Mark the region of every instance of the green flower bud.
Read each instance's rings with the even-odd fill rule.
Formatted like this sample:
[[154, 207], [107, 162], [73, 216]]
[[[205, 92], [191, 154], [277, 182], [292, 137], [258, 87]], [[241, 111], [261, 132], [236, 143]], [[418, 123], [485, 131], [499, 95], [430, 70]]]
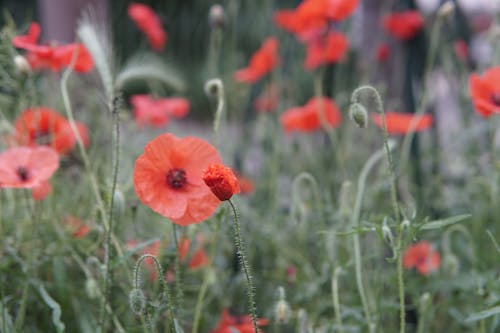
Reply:
[[350, 117], [356, 124], [358, 127], [362, 128], [366, 128], [368, 125], [368, 114], [365, 107], [359, 103], [352, 103], [349, 110]]

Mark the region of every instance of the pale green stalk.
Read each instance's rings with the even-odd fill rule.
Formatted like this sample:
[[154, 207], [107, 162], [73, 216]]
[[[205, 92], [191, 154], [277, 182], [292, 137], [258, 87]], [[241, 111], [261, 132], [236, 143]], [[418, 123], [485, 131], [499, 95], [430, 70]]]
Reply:
[[344, 333], [343, 325], [342, 320], [340, 309], [339, 293], [338, 286], [338, 278], [341, 272], [341, 269], [342, 268], [338, 267], [334, 270], [332, 280], [332, 295], [335, 314], [336, 319], [339, 333]]

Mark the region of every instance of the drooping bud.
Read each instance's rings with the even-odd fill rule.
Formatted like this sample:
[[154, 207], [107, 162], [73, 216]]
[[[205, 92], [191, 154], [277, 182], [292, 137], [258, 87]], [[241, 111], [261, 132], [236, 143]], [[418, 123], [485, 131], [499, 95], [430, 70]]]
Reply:
[[213, 98], [220, 96], [221, 93], [223, 89], [223, 84], [221, 80], [217, 78], [213, 79], [211, 79], [205, 83], [204, 89], [207, 96]]
[[129, 304], [133, 312], [138, 315], [142, 314], [145, 306], [145, 296], [141, 289], [133, 288], [129, 294]]
[[209, 16], [209, 22], [212, 28], [221, 28], [224, 26], [225, 22], [225, 16], [224, 9], [221, 5], [217, 4], [215, 4], [210, 7]]
[[25, 74], [29, 73], [31, 71], [31, 67], [25, 57], [21, 55], [16, 55], [13, 60], [16, 68], [22, 73]]
[[454, 10], [455, 9], [455, 5], [452, 0], [451, 2], [450, 0], [442, 4], [438, 10], [437, 15], [441, 18], [445, 18], [449, 16]]
[[444, 255], [442, 267], [443, 271], [447, 276], [452, 277], [456, 276], [458, 274], [459, 270], [459, 261], [455, 255], [451, 253], [447, 253]]
[[365, 107], [359, 103], [352, 103], [350, 107], [349, 112], [350, 118], [355, 122], [358, 127], [362, 128], [366, 128], [368, 125], [368, 114]]

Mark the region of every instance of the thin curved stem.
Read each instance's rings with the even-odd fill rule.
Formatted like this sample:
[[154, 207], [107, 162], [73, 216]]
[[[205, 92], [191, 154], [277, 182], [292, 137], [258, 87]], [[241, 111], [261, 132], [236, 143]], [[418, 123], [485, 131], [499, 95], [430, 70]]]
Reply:
[[246, 257], [246, 253], [242, 244], [238, 213], [232, 201], [228, 200], [229, 203], [233, 211], [234, 222], [233, 226], [235, 235], [235, 244], [240, 263], [244, 271], [246, 277], [247, 283], [247, 293], [249, 305], [250, 310], [252, 318], [252, 322], [255, 332], [255, 333], [259, 333], [257, 324], [256, 307], [254, 297], [255, 299], [255, 291], [249, 265]]

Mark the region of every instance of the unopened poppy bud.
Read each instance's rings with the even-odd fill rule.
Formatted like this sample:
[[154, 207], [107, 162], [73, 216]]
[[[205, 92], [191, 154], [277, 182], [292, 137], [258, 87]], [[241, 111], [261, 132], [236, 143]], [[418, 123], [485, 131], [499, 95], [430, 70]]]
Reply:
[[129, 294], [129, 304], [133, 312], [138, 315], [142, 314], [145, 306], [145, 296], [141, 289], [133, 288]]
[[441, 5], [437, 13], [439, 17], [444, 18], [448, 16], [454, 11], [455, 7], [453, 1], [447, 1]]
[[222, 201], [229, 200], [233, 194], [236, 194], [240, 192], [239, 182], [231, 169], [221, 164], [210, 164], [204, 171], [203, 175], [203, 179], [206, 184], [217, 197]]
[[444, 273], [448, 276], [453, 277], [457, 275], [459, 270], [459, 262], [456, 256], [451, 253], [448, 253], [444, 256], [443, 261], [442, 268]]
[[362, 128], [366, 128], [368, 125], [368, 114], [364, 106], [359, 103], [355, 103], [351, 105], [349, 110], [350, 118], [355, 122], [358, 127]]
[[120, 216], [124, 213], [125, 207], [125, 199], [122, 191], [118, 189], [116, 189], [114, 193], [114, 210], [116, 214], [116, 215]]
[[427, 309], [430, 304], [431, 298], [431, 296], [429, 292], [425, 292], [420, 298], [419, 303], [420, 309], [423, 310]]
[[22, 73], [29, 73], [31, 70], [31, 68], [27, 60], [24, 56], [20, 55], [16, 55], [13, 60], [16, 68]]
[[223, 89], [223, 84], [221, 80], [217, 78], [210, 80], [206, 82], [204, 89], [207, 96], [210, 97], [219, 97]]
[[97, 282], [94, 278], [88, 278], [85, 284], [85, 289], [87, 294], [90, 299], [96, 299], [99, 295], [99, 288]]
[[224, 26], [225, 22], [225, 16], [224, 9], [221, 5], [217, 4], [215, 4], [210, 7], [209, 16], [209, 22], [212, 28], [220, 28]]

